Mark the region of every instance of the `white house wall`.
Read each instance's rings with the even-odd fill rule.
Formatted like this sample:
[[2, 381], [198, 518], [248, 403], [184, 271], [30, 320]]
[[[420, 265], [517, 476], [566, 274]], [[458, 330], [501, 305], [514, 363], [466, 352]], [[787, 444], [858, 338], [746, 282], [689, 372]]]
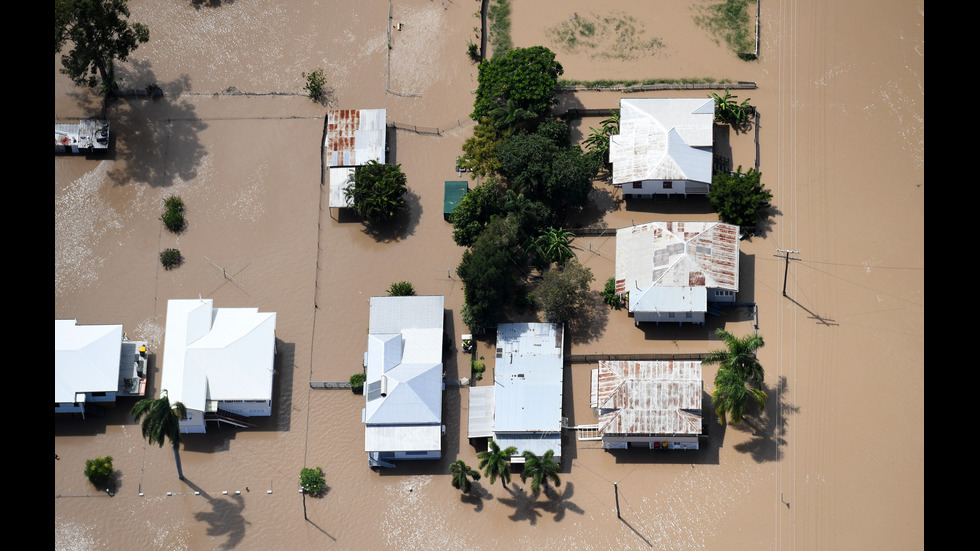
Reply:
[[634, 311], [634, 322], [680, 323], [692, 323], [703, 324], [705, 320], [705, 312], [652, 312]]
[[249, 402], [242, 402], [238, 401], [232, 402], [220, 401], [217, 408], [247, 417], [258, 416], [271, 416], [271, 401]]

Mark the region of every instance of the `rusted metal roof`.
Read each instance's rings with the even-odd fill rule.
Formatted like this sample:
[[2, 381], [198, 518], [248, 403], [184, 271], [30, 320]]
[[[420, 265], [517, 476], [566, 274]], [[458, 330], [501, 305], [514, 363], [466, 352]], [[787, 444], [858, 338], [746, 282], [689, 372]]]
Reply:
[[326, 163], [328, 167], [362, 166], [372, 159], [380, 163], [385, 163], [386, 123], [386, 109], [328, 109], [327, 114], [327, 128], [325, 140], [325, 149]]
[[672, 288], [689, 287], [699, 287], [738, 291], [739, 253], [738, 226], [716, 222], [651, 222], [617, 230], [616, 249], [616, 292], [631, 292], [631, 303], [634, 294], [644, 293], [652, 287]]
[[593, 372], [592, 406], [601, 410], [598, 418], [599, 432], [604, 435], [660, 435], [701, 434], [702, 384], [701, 361], [672, 361], [600, 361], [598, 369]]
[[610, 161], [613, 166], [613, 184], [621, 184], [646, 180], [685, 180], [711, 184], [714, 107], [714, 100], [710, 98], [638, 98], [634, 99], [621, 99], [619, 133], [610, 137]]

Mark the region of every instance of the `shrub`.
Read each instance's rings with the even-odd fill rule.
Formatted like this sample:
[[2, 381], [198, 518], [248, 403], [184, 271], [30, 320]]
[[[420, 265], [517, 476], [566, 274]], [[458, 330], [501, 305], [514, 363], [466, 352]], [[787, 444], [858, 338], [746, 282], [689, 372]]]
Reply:
[[179, 250], [171, 248], [167, 248], [160, 255], [161, 262], [165, 269], [169, 270], [173, 268], [178, 267], [182, 264], [184, 260]]
[[360, 393], [363, 391], [363, 387], [366, 380], [366, 377], [364, 373], [356, 373], [351, 375], [349, 380], [350, 382], [352, 392], [356, 393]]
[[415, 291], [413, 286], [410, 282], [404, 281], [392, 283], [388, 290], [389, 296], [415, 296]]
[[86, 460], [86, 464], [84, 474], [95, 486], [105, 486], [110, 479], [114, 471], [112, 463], [113, 458], [109, 456]]
[[480, 62], [481, 58], [478, 45], [474, 43], [470, 42], [467, 47], [467, 53], [471, 60], [475, 62]]
[[325, 482], [323, 469], [319, 466], [315, 468], [303, 468], [300, 475], [301, 487], [306, 494], [316, 497], [321, 495], [325, 487]]
[[612, 307], [619, 308], [621, 304], [621, 296], [615, 293], [615, 277], [610, 277], [605, 284], [603, 291], [600, 293], [605, 303]]
[[472, 360], [471, 358], [471, 368], [475, 375], [476, 380], [482, 380], [483, 374], [486, 368], [484, 361]]
[[308, 74], [304, 72], [302, 74], [303, 78], [306, 79], [306, 84], [304, 88], [307, 92], [310, 99], [316, 102], [322, 101], [325, 97], [324, 86], [326, 82], [322, 69], [317, 69]]
[[184, 230], [186, 226], [186, 222], [183, 213], [185, 209], [182, 199], [178, 196], [172, 195], [164, 200], [165, 211], [161, 218], [165, 226], [170, 232], [178, 233]]

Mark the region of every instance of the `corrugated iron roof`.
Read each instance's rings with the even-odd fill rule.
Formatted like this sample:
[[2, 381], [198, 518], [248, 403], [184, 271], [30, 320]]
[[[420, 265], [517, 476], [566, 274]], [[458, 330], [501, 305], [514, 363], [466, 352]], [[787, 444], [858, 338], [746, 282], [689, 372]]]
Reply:
[[701, 434], [702, 382], [701, 361], [600, 361], [597, 373], [593, 378], [592, 394], [597, 398], [594, 406], [600, 409], [598, 421], [600, 432], [605, 435], [656, 435]]
[[638, 98], [634, 99], [621, 99], [619, 133], [610, 137], [610, 161], [613, 166], [613, 184], [621, 184], [646, 180], [687, 180], [711, 184], [714, 107], [714, 100], [701, 98]]
[[[651, 222], [617, 230], [616, 249], [616, 292], [631, 292], [631, 303], [635, 303], [633, 293], [643, 293], [652, 287], [676, 288], [699, 287], [738, 291], [739, 253], [738, 226], [716, 222]], [[655, 298], [645, 297], [649, 301]]]
[[367, 164], [371, 159], [381, 163], [385, 163], [386, 125], [386, 109], [328, 109], [327, 114], [327, 130], [324, 145], [327, 167], [356, 166]]

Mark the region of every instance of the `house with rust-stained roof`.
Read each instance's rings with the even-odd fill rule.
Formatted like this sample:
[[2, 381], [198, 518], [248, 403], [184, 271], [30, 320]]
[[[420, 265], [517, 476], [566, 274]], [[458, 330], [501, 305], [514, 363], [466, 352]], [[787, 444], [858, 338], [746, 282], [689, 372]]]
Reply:
[[607, 449], [624, 449], [630, 447], [640, 447], [654, 449], [699, 449], [699, 440], [703, 432], [702, 400], [703, 392], [701, 361], [670, 361], [600, 361], [597, 369], [592, 370], [591, 393], [591, 406], [598, 409], [598, 433], [601, 437], [603, 447]]
[[356, 167], [364, 165], [373, 160], [383, 164], [386, 159], [386, 109], [328, 109], [324, 142], [324, 164], [326, 168], [329, 187], [329, 208], [345, 208], [350, 207], [343, 190], [352, 178]]
[[615, 291], [625, 298], [636, 325], [640, 322], [668, 322], [704, 324], [705, 314], [709, 312], [711, 303], [734, 303], [738, 287], [739, 263], [738, 226], [717, 222], [652, 222], [618, 229], [616, 234]]

